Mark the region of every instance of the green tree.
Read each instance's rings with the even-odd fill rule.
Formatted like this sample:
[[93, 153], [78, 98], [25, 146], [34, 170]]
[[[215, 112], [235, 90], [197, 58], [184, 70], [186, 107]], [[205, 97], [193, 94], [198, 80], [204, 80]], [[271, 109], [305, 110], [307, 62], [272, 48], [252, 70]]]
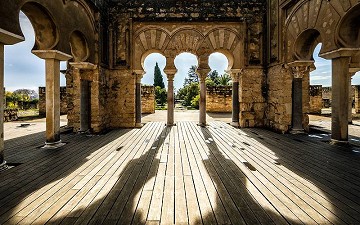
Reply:
[[219, 85], [227, 86], [230, 85], [231, 81], [231, 78], [229, 74], [226, 73], [224, 74], [218, 78], [219, 82]]
[[186, 94], [183, 100], [184, 100], [183, 104], [186, 106], [190, 106], [192, 105], [191, 102], [199, 93], [199, 84], [197, 83], [192, 83], [183, 88], [186, 88]]
[[197, 71], [197, 67], [198, 66], [195, 65], [191, 66], [188, 72], [188, 78], [185, 78], [184, 86], [188, 85], [192, 83], [199, 83], [199, 78], [196, 71]]
[[200, 109], [199, 108], [200, 94], [197, 95], [193, 98], [191, 102], [191, 106], [196, 109]]
[[165, 84], [164, 83], [162, 74], [157, 62], [156, 63], [154, 70], [154, 85], [155, 87], [159, 86], [161, 89], [165, 88]]
[[165, 88], [161, 88], [160, 86], [156, 86], [155, 89], [155, 95], [156, 103], [162, 106], [164, 106], [167, 101], [167, 92]]
[[210, 80], [212, 81], [216, 84], [214, 85], [219, 85], [219, 73], [215, 70], [213, 70], [210, 74], [209, 72], [208, 78], [212, 79]]

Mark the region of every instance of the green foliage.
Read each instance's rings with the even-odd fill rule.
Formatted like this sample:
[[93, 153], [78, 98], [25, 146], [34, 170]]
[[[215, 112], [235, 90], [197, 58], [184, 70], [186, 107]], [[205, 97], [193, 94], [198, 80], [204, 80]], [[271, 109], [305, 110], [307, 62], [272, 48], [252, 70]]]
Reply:
[[194, 66], [191, 66], [188, 72], [188, 78], [185, 78], [184, 86], [186, 86], [192, 83], [199, 83], [199, 78], [196, 71], [197, 71], [197, 66], [193, 65]]
[[226, 73], [224, 74], [218, 78], [219, 82], [219, 85], [227, 86], [230, 85], [231, 81], [231, 78], [229, 74]]
[[158, 85], [161, 89], [165, 88], [165, 83], [164, 85], [163, 77], [161, 73], [161, 71], [158, 65], [158, 63], [156, 63], [154, 70], [154, 86], [157, 87]]
[[196, 95], [191, 101], [191, 106], [196, 109], [200, 109], [199, 108], [200, 94]]
[[218, 86], [217, 85], [211, 78], [207, 77], [205, 81], [206, 85], [206, 86], [210, 87], [214, 86]]
[[178, 91], [177, 98], [181, 100], [183, 100], [183, 105], [186, 106], [191, 106], [191, 102], [199, 93], [199, 84], [197, 83], [192, 83], [186, 86], [185, 86]]
[[155, 89], [155, 95], [156, 103], [162, 106], [164, 106], [167, 101], [167, 92], [165, 88], [161, 88], [160, 86], [156, 86]]
[[219, 85], [219, 79], [218, 81], [219, 77], [219, 73], [215, 70], [212, 71], [212, 72], [208, 74], [208, 76], [207, 81], [209, 78], [212, 82], [210, 83], [208, 80], [209, 84], [214, 84], [209, 86], [214, 86]]

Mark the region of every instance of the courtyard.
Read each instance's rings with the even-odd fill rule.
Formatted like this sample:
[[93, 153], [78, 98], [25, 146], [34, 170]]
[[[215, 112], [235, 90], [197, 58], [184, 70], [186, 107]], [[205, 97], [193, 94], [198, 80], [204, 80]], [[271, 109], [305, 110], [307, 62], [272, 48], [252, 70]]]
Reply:
[[[5, 157], [10, 165], [15, 167], [0, 173], [0, 224], [7, 224], [360, 224], [360, 152], [356, 146], [345, 148], [328, 144], [331, 135], [317, 130], [307, 135], [281, 135], [267, 130], [254, 128], [236, 129], [223, 121], [226, 115], [219, 119], [209, 115], [208, 127], [200, 127], [193, 121], [177, 121], [176, 126], [166, 127], [164, 122], [148, 122], [140, 129], [117, 129], [98, 135], [62, 133], [62, 140], [66, 145], [57, 149], [42, 149], [44, 133], [38, 130], [45, 130], [44, 121], [29, 121], [28, 125], [13, 122], [5, 124]], [[350, 135], [355, 139], [360, 137], [356, 124], [350, 126]], [[314, 120], [319, 126], [327, 118]], [[195, 110], [188, 119], [197, 115]], [[66, 118], [62, 117], [61, 121], [65, 124]]]

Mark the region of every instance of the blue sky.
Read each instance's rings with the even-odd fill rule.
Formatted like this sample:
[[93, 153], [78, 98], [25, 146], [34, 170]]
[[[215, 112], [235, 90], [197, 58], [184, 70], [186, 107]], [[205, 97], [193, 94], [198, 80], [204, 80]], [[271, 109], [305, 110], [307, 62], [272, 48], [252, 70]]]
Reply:
[[[13, 46], [5, 46], [5, 86], [7, 91], [12, 91], [23, 88], [31, 89], [37, 91], [39, 86], [45, 86], [45, 62], [31, 53], [31, 50], [34, 44], [34, 32], [29, 20], [21, 12], [20, 17], [20, 22], [26, 41], [17, 44]], [[317, 69], [310, 74], [310, 83], [313, 85], [331, 86], [331, 61], [320, 58], [318, 55], [321, 45], [316, 47], [314, 53], [315, 65]], [[182, 87], [185, 78], [190, 67], [198, 64], [196, 56], [189, 53], [184, 53], [175, 58], [175, 65], [179, 71], [175, 76], [174, 85], [176, 90]], [[162, 72], [166, 65], [165, 57], [159, 54], [150, 54], [145, 60], [145, 71], [146, 73], [142, 81], [143, 84], [153, 84], [153, 75], [155, 63], [158, 62]], [[209, 63], [211, 70], [217, 70], [221, 75], [227, 67], [228, 62], [225, 56], [219, 53], [215, 53], [210, 56]], [[360, 73], [358, 72], [353, 78], [352, 83], [357, 85], [360, 84]], [[65, 76], [61, 73], [61, 85], [65, 87]], [[65, 69], [67, 64], [63, 61], [61, 64], [61, 69]], [[166, 77], [164, 74], [164, 81], [166, 85]]]

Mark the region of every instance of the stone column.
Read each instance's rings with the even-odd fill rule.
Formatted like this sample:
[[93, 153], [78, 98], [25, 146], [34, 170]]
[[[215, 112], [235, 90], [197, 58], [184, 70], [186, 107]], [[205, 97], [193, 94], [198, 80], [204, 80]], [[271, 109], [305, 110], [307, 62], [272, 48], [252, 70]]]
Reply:
[[73, 57], [61, 52], [54, 50], [36, 50], [32, 52], [39, 57], [45, 60], [46, 76], [46, 143], [45, 147], [50, 147], [52, 148], [61, 146], [60, 133], [60, 61], [66, 61]]
[[336, 50], [319, 55], [321, 57], [332, 60], [332, 127], [331, 125], [332, 132], [331, 136], [333, 144], [348, 144], [348, 133], [349, 99], [349, 66], [350, 60], [352, 55], [358, 53], [358, 49], [345, 48], [341, 48]]
[[79, 90], [80, 102], [80, 132], [86, 132], [90, 130], [91, 126], [90, 116], [91, 106], [91, 102], [90, 83], [89, 78], [85, 78], [82, 74], [83, 72], [97, 69], [97, 66], [91, 63], [85, 62], [71, 62], [70, 65], [74, 67], [75, 71], [74, 76], [76, 76], [76, 79], [80, 86]]
[[199, 112], [199, 126], [206, 126], [206, 85], [205, 81], [208, 74], [211, 70], [209, 69], [198, 69], [197, 72], [199, 77], [200, 87], [200, 93]]
[[142, 110], [141, 93], [141, 79], [142, 79], [145, 72], [141, 70], [137, 71], [135, 71], [136, 79], [136, 85], [135, 102], [135, 110], [136, 114], [135, 121], [135, 126], [138, 128], [142, 127], [141, 119], [142, 117]]
[[174, 99], [174, 77], [177, 71], [172, 69], [169, 69], [164, 71], [167, 77], [168, 84], [167, 101], [167, 126], [173, 126], [175, 125], [174, 120], [174, 106], [175, 108]]
[[20, 42], [25, 40], [25, 38], [12, 33], [2, 29], [0, 29], [0, 168], [7, 165], [6, 164], [4, 157], [4, 104], [4, 53], [4, 46], [7, 45], [12, 45]]
[[231, 125], [235, 127], [240, 127], [239, 122], [240, 107], [239, 98], [239, 84], [240, 76], [242, 72], [242, 69], [233, 69], [227, 72], [231, 75], [232, 81], [232, 120]]
[[4, 46], [1, 42], [0, 44], [0, 167], [6, 164], [5, 160], [4, 159], [4, 123], [3, 125], [4, 117]]
[[304, 132], [303, 123], [303, 103], [302, 99], [303, 93], [303, 86], [302, 88], [303, 78], [305, 74], [305, 73], [309, 73], [310, 69], [310, 66], [315, 62], [311, 61], [295, 61], [295, 62], [288, 64], [290, 68], [294, 78], [293, 77], [292, 100], [292, 126], [291, 133], [302, 133]]

